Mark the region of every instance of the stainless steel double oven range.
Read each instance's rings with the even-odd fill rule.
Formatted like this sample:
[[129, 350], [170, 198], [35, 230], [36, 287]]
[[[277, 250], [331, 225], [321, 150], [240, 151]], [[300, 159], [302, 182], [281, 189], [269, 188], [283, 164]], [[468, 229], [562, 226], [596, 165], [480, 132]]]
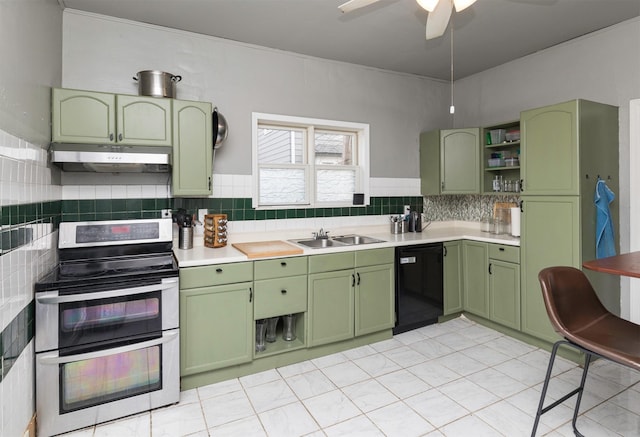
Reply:
[[58, 266], [35, 285], [36, 325], [35, 343], [36, 357], [36, 403], [38, 418], [38, 435], [45, 436], [57, 434], [177, 402], [179, 398], [179, 302], [178, 269], [172, 250], [172, 219], [144, 219], [85, 222], [64, 222], [59, 225]]

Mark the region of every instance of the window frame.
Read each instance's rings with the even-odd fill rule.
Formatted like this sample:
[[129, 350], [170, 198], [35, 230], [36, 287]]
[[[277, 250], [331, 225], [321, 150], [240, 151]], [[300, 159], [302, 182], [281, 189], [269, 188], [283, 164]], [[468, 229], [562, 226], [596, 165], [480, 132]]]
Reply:
[[[252, 207], [258, 210], [348, 207], [363, 207], [370, 204], [369, 184], [370, 166], [369, 156], [370, 152], [369, 124], [365, 123], [351, 122], [274, 114], [253, 112], [252, 117]], [[303, 138], [303, 164], [284, 164], [285, 168], [305, 167], [306, 171], [305, 185], [308, 203], [288, 204], [260, 205], [259, 171], [261, 167], [258, 162], [258, 135], [259, 127], [267, 126], [307, 130]], [[364, 205], [353, 205], [353, 200], [342, 202], [318, 202], [316, 198], [317, 190], [316, 172], [320, 169], [355, 169], [356, 185], [357, 192], [364, 194]], [[324, 131], [354, 133], [357, 143], [357, 150], [353, 157], [356, 162], [352, 165], [329, 165], [315, 164], [315, 129]], [[276, 168], [282, 164], [267, 165], [263, 166]]]

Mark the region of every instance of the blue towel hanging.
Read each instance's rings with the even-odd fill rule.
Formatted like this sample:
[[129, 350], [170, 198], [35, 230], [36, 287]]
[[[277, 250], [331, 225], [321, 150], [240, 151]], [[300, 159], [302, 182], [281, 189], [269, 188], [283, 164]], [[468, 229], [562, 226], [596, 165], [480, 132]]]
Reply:
[[596, 208], [596, 258], [602, 258], [616, 255], [614, 232], [613, 223], [611, 216], [609, 205], [615, 198], [615, 194], [609, 189], [604, 180], [598, 178], [596, 185], [594, 200]]

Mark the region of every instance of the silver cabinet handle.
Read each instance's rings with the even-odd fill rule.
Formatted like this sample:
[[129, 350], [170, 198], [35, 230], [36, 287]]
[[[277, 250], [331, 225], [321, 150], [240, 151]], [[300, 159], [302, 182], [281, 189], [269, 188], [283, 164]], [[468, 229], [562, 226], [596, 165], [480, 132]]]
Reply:
[[36, 358], [43, 364], [60, 364], [72, 362], [99, 358], [112, 355], [129, 352], [154, 346], [166, 343], [178, 338], [179, 333], [178, 330], [168, 332], [164, 332], [162, 337], [144, 342], [92, 352], [87, 353], [61, 357], [51, 354], [40, 355]]
[[36, 301], [43, 304], [55, 304], [75, 302], [89, 300], [93, 300], [116, 297], [120, 297], [124, 295], [138, 294], [169, 289], [175, 287], [178, 281], [177, 277], [176, 278], [166, 279], [160, 284], [132, 288], [106, 291], [59, 296], [58, 294], [59, 290], [57, 290], [37, 296], [36, 297]]

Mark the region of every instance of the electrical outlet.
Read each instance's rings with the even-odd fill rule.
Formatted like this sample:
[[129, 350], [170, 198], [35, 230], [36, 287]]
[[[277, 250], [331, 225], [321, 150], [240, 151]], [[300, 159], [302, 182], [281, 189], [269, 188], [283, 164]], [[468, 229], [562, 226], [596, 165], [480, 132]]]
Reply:
[[161, 212], [161, 217], [164, 218], [171, 218], [172, 216], [172, 210], [170, 209], [162, 209]]

